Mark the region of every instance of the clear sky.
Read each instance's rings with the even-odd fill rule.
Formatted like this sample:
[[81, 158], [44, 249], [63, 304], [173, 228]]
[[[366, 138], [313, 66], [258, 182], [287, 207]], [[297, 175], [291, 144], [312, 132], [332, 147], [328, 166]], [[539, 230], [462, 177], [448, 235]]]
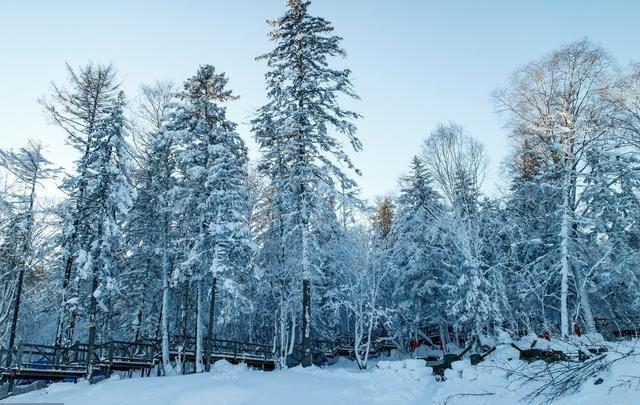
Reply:
[[[455, 120], [486, 145], [491, 161], [490, 174], [486, 190], [492, 192], [499, 179], [499, 167], [509, 144], [490, 99], [490, 90], [505, 85], [511, 71], [563, 44], [586, 37], [608, 49], [623, 66], [633, 60], [640, 61], [640, 1], [540, 0], [524, 1], [314, 0], [310, 12], [332, 21], [348, 53], [348, 60], [339, 63], [352, 69], [354, 85], [362, 100], [347, 104], [365, 117], [357, 123], [365, 150], [353, 157], [363, 174], [359, 181], [365, 198], [395, 191], [397, 177], [405, 172], [411, 156], [419, 152], [421, 143], [438, 122]], [[264, 102], [264, 65], [253, 58], [269, 50], [266, 20], [283, 14], [285, 0], [75, 1], [20, 0], [0, 2], [0, 148], [19, 147], [32, 137], [48, 146], [48, 158], [69, 168], [75, 154], [64, 142], [64, 134], [48, 123], [36, 99], [50, 93], [50, 81], [65, 82], [64, 62], [78, 67], [89, 60], [114, 64], [124, 82], [124, 89], [131, 98], [141, 83], [167, 78], [179, 82], [193, 74], [200, 64], [211, 63], [230, 77], [230, 86], [242, 98], [227, 105], [230, 118], [240, 123], [239, 130], [249, 144], [252, 158], [258, 155], [247, 124], [254, 110]]]

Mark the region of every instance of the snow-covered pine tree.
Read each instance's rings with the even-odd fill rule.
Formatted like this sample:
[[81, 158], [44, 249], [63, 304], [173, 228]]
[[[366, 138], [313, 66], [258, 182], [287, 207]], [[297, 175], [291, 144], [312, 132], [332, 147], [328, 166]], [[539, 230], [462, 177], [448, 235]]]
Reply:
[[[84, 196], [86, 200], [88, 232], [81, 250], [78, 253], [78, 272], [80, 279], [86, 281], [86, 313], [88, 324], [88, 358], [92, 359], [93, 351], [97, 336], [98, 314], [102, 314], [101, 331], [102, 338], [106, 340], [110, 339], [110, 331], [115, 299], [120, 292], [120, 275], [124, 262], [124, 237], [122, 231], [124, 221], [136, 195], [135, 190], [129, 181], [130, 150], [125, 138], [125, 122], [123, 114], [124, 96], [120, 93], [114, 106], [103, 107], [101, 112], [102, 118], [96, 123], [94, 132], [90, 134], [88, 142], [91, 146], [85, 158], [86, 169], [81, 179], [85, 187]], [[91, 369], [91, 361], [87, 366]]]
[[477, 185], [468, 171], [461, 168], [456, 171], [452, 192], [453, 199], [452, 204], [452, 208], [456, 211], [456, 215], [463, 219], [471, 217], [477, 213], [480, 193]]
[[[503, 295], [505, 288], [502, 282], [500, 255], [492, 248], [498, 235], [493, 233], [497, 227], [483, 220], [481, 211], [469, 217], [460, 216], [455, 207], [451, 214], [441, 218], [439, 247], [442, 267], [446, 268], [450, 276], [446, 282], [444, 290], [448, 292], [446, 296], [446, 312], [453, 327], [469, 336], [480, 337], [491, 333], [502, 324], [506, 299]], [[493, 219], [488, 212], [486, 219]]]
[[172, 151], [171, 127], [169, 123], [164, 123], [158, 134], [152, 141], [149, 163], [150, 182], [149, 186], [150, 208], [154, 225], [159, 226], [154, 232], [158, 234], [157, 245], [154, 252], [161, 260], [162, 299], [161, 310], [161, 345], [164, 375], [173, 373], [170, 365], [169, 344], [170, 325], [169, 321], [171, 305], [172, 268], [175, 263], [177, 250], [176, 224], [172, 217], [174, 211], [172, 206], [173, 196], [172, 192], [176, 183], [176, 178], [174, 177], [175, 161]]
[[227, 305], [238, 304], [243, 294], [241, 281], [248, 276], [252, 243], [252, 235], [249, 229], [249, 209], [246, 191], [247, 150], [241, 138], [235, 131], [235, 124], [226, 118], [226, 110], [221, 104], [236, 97], [226, 87], [228, 80], [223, 73], [219, 74], [212, 65], [204, 65], [198, 70], [197, 74], [185, 83], [184, 90], [180, 95], [182, 102], [170, 116], [173, 121], [174, 150], [177, 167], [180, 173], [176, 198], [184, 225], [192, 231], [185, 255], [177, 269], [180, 276], [193, 279], [196, 286], [196, 372], [204, 371], [204, 287], [205, 281], [211, 281], [209, 309], [209, 322], [207, 336], [211, 342], [214, 320], [216, 289], [218, 282], [223, 288]]
[[557, 226], [559, 222], [557, 209], [562, 199], [562, 193], [553, 185], [557, 183], [558, 177], [549, 161], [544, 156], [546, 151], [538, 147], [537, 141], [529, 142], [526, 138], [514, 148], [506, 166], [510, 176], [510, 187], [506, 197], [506, 217], [511, 230], [510, 271], [506, 273], [506, 284], [515, 287], [510, 289], [510, 304], [515, 321], [512, 327], [522, 333], [550, 330], [557, 320], [554, 316], [555, 304], [547, 298], [556, 288], [556, 272], [558, 235]]
[[[479, 190], [484, 178], [488, 162], [482, 145], [455, 122], [444, 125], [440, 124], [425, 141], [423, 147], [423, 160], [447, 204], [432, 224], [432, 229], [425, 241], [429, 244], [423, 247], [429, 251], [426, 262], [430, 262], [428, 281], [434, 296], [429, 307], [429, 317], [440, 325], [440, 336], [445, 345], [450, 337], [448, 331], [449, 325], [453, 325], [457, 331], [474, 336], [483, 334], [488, 326], [501, 322], [501, 303], [496, 300], [492, 288], [500, 290], [501, 286], [491, 286], [489, 279], [493, 272], [493, 257], [487, 257], [479, 207]], [[416, 327], [416, 335], [420, 332]]]
[[[303, 366], [311, 366], [311, 280], [317, 276], [320, 256], [316, 239], [317, 231], [329, 215], [326, 211], [331, 205], [324, 202], [330, 197], [341, 198], [339, 186], [350, 189], [355, 185], [340, 166], [353, 170], [353, 165], [336, 137], [329, 132], [330, 128], [344, 136], [356, 151], [361, 149], [360, 141], [355, 136], [355, 127], [351, 121], [360, 116], [339, 106], [336, 98], [341, 94], [356, 98], [349, 79], [350, 71], [329, 68], [329, 57], [345, 56], [345, 52], [339, 45], [341, 38], [331, 34], [333, 28], [327, 20], [309, 15], [310, 1], [288, 0], [286, 15], [270, 22], [273, 28], [270, 37], [275, 43], [275, 49], [257, 59], [266, 60], [269, 70], [266, 75], [268, 103], [259, 110], [257, 116], [252, 122], [256, 140], [263, 154], [263, 173], [270, 178], [280, 201], [284, 204], [284, 216], [281, 220], [283, 244], [292, 258], [290, 265], [295, 266], [292, 272], [294, 286], [301, 281], [303, 287], [302, 336]], [[280, 167], [286, 168], [283, 173], [279, 172]]]
[[123, 283], [128, 286], [124, 292], [126, 301], [132, 304], [126, 307], [124, 323], [131, 332], [122, 331], [137, 341], [142, 337], [150, 337], [159, 338], [163, 300], [163, 263], [165, 255], [170, 253], [170, 225], [164, 199], [165, 195], [172, 187], [172, 161], [167, 154], [168, 150], [163, 140], [159, 139], [165, 113], [175, 92], [172, 82], [157, 81], [150, 85], [141, 85], [140, 94], [134, 105], [132, 126], [134, 163], [131, 172], [131, 179], [137, 191], [137, 197], [128, 215], [125, 232], [128, 253]]
[[116, 72], [112, 66], [90, 63], [79, 69], [75, 70], [67, 64], [69, 83], [68, 89], [54, 85], [51, 98], [40, 100], [45, 110], [55, 124], [62, 128], [67, 135], [67, 140], [81, 155], [75, 163], [75, 173], [66, 177], [61, 189], [68, 195], [68, 201], [61, 206], [60, 218], [62, 231], [60, 235], [61, 254], [59, 259], [61, 270], [61, 283], [62, 295], [55, 342], [58, 347], [75, 339], [76, 319], [78, 311], [78, 288], [76, 275], [78, 267], [75, 262], [91, 228], [87, 221], [90, 209], [86, 206], [90, 199], [86, 196], [88, 156], [95, 148], [90, 137], [94, 132], [97, 124], [105, 115], [107, 108], [114, 105], [118, 93], [119, 83], [116, 79]]
[[580, 227], [576, 230], [577, 245], [586, 270], [582, 284], [576, 286], [577, 294], [590, 293], [594, 298], [594, 312], [597, 316], [623, 323], [633, 320], [640, 309], [640, 238], [640, 161], [635, 153], [626, 149], [617, 148], [612, 150], [592, 150], [588, 159], [591, 170], [586, 177], [580, 205], [586, 210], [581, 217]]
[[[479, 207], [479, 189], [484, 178], [487, 161], [483, 145], [472, 137], [460, 126], [454, 123], [439, 125], [433, 133], [425, 140], [423, 154], [425, 164], [430, 170], [436, 184], [449, 204], [436, 221], [437, 230], [431, 234], [428, 259], [434, 263], [431, 284], [437, 287], [437, 293], [441, 298], [435, 300], [436, 306], [431, 311], [431, 316], [446, 318], [448, 323], [454, 325], [457, 330], [476, 335], [483, 333], [486, 325], [500, 321], [500, 303], [494, 300], [489, 280], [493, 258], [486, 256]], [[443, 340], [447, 339], [446, 326], [441, 324], [441, 332]]]
[[397, 270], [397, 277], [394, 289], [394, 299], [397, 303], [402, 326], [413, 328], [404, 332], [416, 332], [427, 323], [443, 322], [438, 316], [438, 309], [435, 304], [439, 301], [437, 291], [441, 286], [438, 266], [433, 265], [436, 251], [430, 251], [431, 241], [437, 228], [437, 220], [442, 213], [443, 207], [440, 194], [433, 189], [430, 173], [420, 158], [416, 156], [411, 162], [409, 174], [400, 180], [401, 190], [397, 202], [398, 208], [391, 230], [392, 238], [394, 242], [392, 257]]

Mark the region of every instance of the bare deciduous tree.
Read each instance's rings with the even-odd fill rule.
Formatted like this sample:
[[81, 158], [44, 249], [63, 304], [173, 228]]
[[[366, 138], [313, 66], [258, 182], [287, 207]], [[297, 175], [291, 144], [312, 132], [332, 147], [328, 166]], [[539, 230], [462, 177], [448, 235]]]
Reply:
[[450, 203], [454, 202], [456, 183], [462, 173], [476, 190], [480, 188], [484, 180], [488, 163], [483, 145], [466, 132], [461, 125], [452, 122], [447, 124], [440, 124], [423, 143], [423, 156], [436, 184], [444, 196]]
[[585, 208], [580, 206], [580, 187], [589, 171], [587, 153], [594, 148], [606, 148], [614, 145], [611, 115], [611, 105], [603, 97], [611, 88], [610, 72], [612, 67], [610, 59], [606, 52], [585, 39], [565, 46], [538, 60], [522, 67], [515, 72], [508, 88], [496, 91], [493, 95], [499, 111], [508, 113], [512, 136], [517, 142], [536, 151], [538, 158], [546, 160], [545, 165], [562, 196], [558, 213], [560, 238], [559, 243], [558, 267], [560, 278], [560, 302], [561, 330], [563, 337], [569, 333], [569, 315], [568, 302], [572, 280], [578, 297], [576, 307], [581, 310], [587, 329], [594, 332], [595, 325], [581, 262], [578, 258], [574, 243], [578, 226], [578, 218]]
[[629, 73], [618, 80], [615, 86], [608, 88], [604, 94], [606, 99], [613, 107], [612, 116], [612, 120], [621, 131], [621, 140], [624, 145], [631, 146], [640, 151], [640, 63], [632, 65]]
[[163, 118], [170, 102], [175, 95], [176, 91], [176, 87], [173, 81], [167, 80], [158, 80], [150, 84], [142, 84], [139, 89], [139, 95], [133, 102], [131, 108], [131, 133], [132, 143], [135, 149], [136, 160], [140, 160], [145, 161], [147, 155], [151, 149], [151, 142], [153, 137], [157, 134], [163, 123]]

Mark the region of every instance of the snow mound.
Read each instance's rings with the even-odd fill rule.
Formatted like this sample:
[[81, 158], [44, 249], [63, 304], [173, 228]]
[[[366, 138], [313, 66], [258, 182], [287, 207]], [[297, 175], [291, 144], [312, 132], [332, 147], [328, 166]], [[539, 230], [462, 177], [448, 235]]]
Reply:
[[377, 367], [380, 369], [390, 369], [391, 367], [391, 363], [393, 362], [384, 360], [383, 361], [379, 361], [377, 364]]
[[417, 369], [426, 367], [426, 361], [421, 359], [408, 359], [410, 360], [405, 360], [403, 361], [404, 365], [404, 369], [405, 368], [409, 370], [417, 370]]
[[234, 377], [243, 372], [247, 370], [246, 364], [242, 363], [235, 365], [226, 360], [222, 359], [217, 361], [212, 365], [210, 373], [215, 376]]
[[408, 360], [390, 361], [384, 360], [378, 361], [376, 365], [378, 369], [387, 370], [392, 370], [397, 371], [402, 369], [413, 370], [424, 369], [426, 366], [426, 361], [421, 359], [406, 359]]
[[423, 368], [419, 368], [412, 371], [411, 374], [413, 378], [419, 381], [426, 380], [433, 380], [433, 369], [430, 367], [421, 367]]

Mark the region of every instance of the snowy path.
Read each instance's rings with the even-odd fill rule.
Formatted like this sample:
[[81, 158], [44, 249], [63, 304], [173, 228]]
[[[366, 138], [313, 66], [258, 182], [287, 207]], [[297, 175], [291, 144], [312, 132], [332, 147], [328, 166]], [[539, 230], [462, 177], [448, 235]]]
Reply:
[[28, 402], [43, 403], [62, 402], [66, 405], [110, 405], [115, 404], [128, 405], [178, 405], [299, 404], [309, 405], [370, 404], [401, 405], [424, 404], [431, 384], [420, 383], [409, 369], [391, 373], [378, 370], [363, 372], [347, 369], [293, 369], [285, 371], [262, 372], [235, 367], [226, 368], [215, 373], [159, 378], [132, 379], [107, 381], [91, 386], [86, 383], [70, 384], [66, 383], [54, 384], [46, 389], [7, 399], [11, 403]]

